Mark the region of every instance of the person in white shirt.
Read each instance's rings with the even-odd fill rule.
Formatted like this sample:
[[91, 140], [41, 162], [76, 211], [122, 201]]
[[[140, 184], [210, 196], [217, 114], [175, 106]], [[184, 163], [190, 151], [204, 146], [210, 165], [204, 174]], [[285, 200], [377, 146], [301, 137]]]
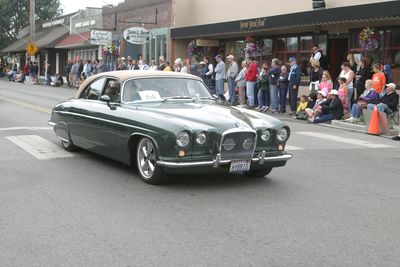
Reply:
[[149, 70], [149, 66], [147, 65], [145, 60], [139, 60], [139, 69], [142, 70]]
[[158, 69], [157, 63], [154, 59], [150, 61], [152, 62], [151, 63], [150, 70], [155, 71]]
[[220, 96], [224, 94], [224, 80], [226, 76], [225, 64], [223, 60], [221, 55], [217, 55], [215, 58], [217, 62], [217, 64], [214, 70], [215, 74], [216, 92], [218, 96]]
[[310, 62], [311, 62], [313, 58], [314, 59], [320, 61], [320, 60], [322, 56], [322, 50], [320, 50], [318, 45], [316, 44], [310, 49], [312, 50], [312, 54], [310, 58]]
[[236, 93], [235, 88], [236, 90], [235, 81], [235, 80], [239, 72], [238, 65], [234, 59], [235, 59], [233, 55], [229, 55], [227, 58], [229, 64], [227, 72], [227, 77], [229, 92], [229, 102], [233, 105], [237, 104], [236, 103]]

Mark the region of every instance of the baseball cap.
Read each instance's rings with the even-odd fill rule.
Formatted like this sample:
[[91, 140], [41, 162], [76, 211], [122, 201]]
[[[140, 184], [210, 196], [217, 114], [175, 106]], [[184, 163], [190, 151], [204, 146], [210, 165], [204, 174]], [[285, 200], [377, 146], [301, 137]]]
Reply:
[[338, 95], [338, 91], [334, 89], [330, 91], [330, 95]]
[[202, 65], [206, 65], [206, 63], [202, 61], [198, 64]]
[[121, 57], [121, 60], [126, 60], [125, 57]]
[[326, 97], [326, 92], [321, 90], [320, 90], [316, 92], [320, 94], [324, 97]]
[[396, 89], [396, 84], [394, 83], [393, 83], [386, 84], [386, 87], [390, 87], [394, 89]]
[[221, 55], [217, 55], [216, 57], [215, 55], [215, 59], [222, 58], [222, 56]]
[[227, 59], [233, 59], [236, 58], [232, 55], [229, 55], [228, 54]]
[[294, 57], [290, 57], [288, 61], [291, 62], [296, 61], [296, 58]]

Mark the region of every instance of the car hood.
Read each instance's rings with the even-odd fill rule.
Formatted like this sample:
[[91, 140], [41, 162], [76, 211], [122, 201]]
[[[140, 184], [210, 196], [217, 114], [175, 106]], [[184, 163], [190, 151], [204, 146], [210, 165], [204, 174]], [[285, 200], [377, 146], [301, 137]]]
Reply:
[[215, 131], [224, 131], [228, 129], [237, 128], [245, 130], [256, 130], [262, 128], [281, 128], [284, 124], [280, 121], [267, 115], [257, 112], [241, 108], [224, 106], [214, 102], [204, 101], [195, 102], [189, 101], [172, 101], [167, 103], [148, 103], [134, 106], [137, 110], [145, 115], [169, 121], [173, 123], [177, 123], [194, 130]]

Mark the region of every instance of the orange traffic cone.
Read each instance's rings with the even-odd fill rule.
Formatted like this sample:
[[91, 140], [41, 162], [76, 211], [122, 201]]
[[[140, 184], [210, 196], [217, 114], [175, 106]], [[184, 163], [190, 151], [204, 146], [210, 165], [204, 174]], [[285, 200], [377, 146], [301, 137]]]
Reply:
[[379, 116], [377, 108], [377, 106], [375, 106], [372, 113], [370, 122], [368, 130], [368, 134], [375, 135], [380, 135], [379, 122]]

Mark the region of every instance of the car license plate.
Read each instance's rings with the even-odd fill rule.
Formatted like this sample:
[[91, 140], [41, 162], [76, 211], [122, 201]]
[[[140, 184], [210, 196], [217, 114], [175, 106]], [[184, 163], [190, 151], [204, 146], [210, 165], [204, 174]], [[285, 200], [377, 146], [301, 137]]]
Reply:
[[232, 173], [241, 172], [245, 172], [250, 170], [251, 160], [245, 160], [243, 161], [232, 161], [230, 167], [230, 172]]

